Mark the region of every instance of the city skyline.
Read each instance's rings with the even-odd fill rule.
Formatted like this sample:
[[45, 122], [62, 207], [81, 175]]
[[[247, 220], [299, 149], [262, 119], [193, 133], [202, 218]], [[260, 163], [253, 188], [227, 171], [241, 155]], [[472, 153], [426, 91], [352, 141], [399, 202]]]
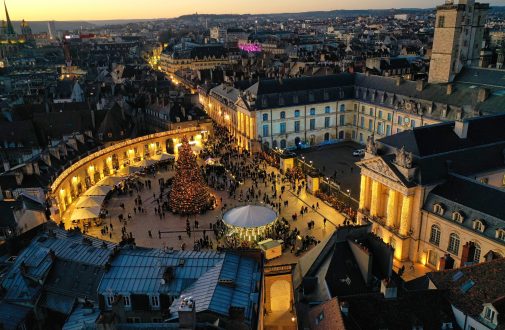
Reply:
[[[197, 12], [203, 14], [256, 14], [302, 12], [313, 11], [376, 9], [403, 8], [431, 8], [444, 2], [439, 0], [410, 0], [406, 1], [396, 0], [385, 3], [378, 3], [372, 0], [362, 1], [358, 4], [340, 0], [315, 0], [309, 3], [300, 1], [294, 3], [287, 0], [272, 2], [265, 0], [257, 0], [254, 7], [244, 1], [239, 3], [229, 0], [219, 0], [212, 2], [197, 0], [191, 0], [175, 3], [156, 0], [148, 0], [145, 6], [139, 6], [137, 2], [129, 0], [128, 1], [112, 0], [105, 3], [97, 0], [92, 0], [80, 3], [72, 3], [71, 7], [66, 0], [52, 0], [49, 4], [34, 0], [22, 0], [20, 1], [6, 1], [12, 19], [17, 20], [24, 19], [30, 21], [59, 20], [103, 20], [128, 19], [172, 18]], [[491, 1], [490, 5], [498, 5], [500, 1]]]

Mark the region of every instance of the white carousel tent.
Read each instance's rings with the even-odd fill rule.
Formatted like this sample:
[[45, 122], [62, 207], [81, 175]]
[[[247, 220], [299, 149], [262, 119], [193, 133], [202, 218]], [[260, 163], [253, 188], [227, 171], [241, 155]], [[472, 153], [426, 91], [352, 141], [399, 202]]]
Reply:
[[274, 210], [270, 208], [265, 206], [255, 205], [245, 205], [247, 206], [242, 206], [231, 209], [224, 214], [223, 219], [224, 222], [232, 226], [246, 228], [254, 228], [263, 226], [267, 225], [271, 223], [277, 219], [277, 214]]
[[250, 241], [255, 240], [264, 233], [267, 228], [274, 223], [278, 218], [277, 212], [268, 206], [256, 205], [246, 205], [242, 206], [236, 207], [227, 211], [223, 216], [223, 222], [234, 231], [238, 233], [241, 239]]

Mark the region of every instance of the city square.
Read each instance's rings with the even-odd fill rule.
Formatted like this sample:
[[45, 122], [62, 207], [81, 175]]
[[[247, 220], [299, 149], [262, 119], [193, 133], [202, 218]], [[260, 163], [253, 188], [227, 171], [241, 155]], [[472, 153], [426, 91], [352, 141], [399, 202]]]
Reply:
[[504, 0], [413, 0], [407, 8], [404, 1], [263, 1], [187, 0], [183, 2], [118, 0], [63, 3], [35, 0], [5, 0], [3, 6], [0, 45], [0, 330], [328, 330], [440, 329], [496, 330], [505, 328], [505, 30]]

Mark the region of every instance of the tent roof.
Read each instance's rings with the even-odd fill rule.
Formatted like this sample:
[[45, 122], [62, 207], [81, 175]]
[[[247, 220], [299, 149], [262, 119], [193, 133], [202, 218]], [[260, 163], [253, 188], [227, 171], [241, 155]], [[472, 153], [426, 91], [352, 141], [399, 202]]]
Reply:
[[162, 161], [166, 160], [175, 159], [175, 155], [173, 155], [166, 153], [160, 153], [162, 154], [157, 154], [152, 157], [152, 159], [158, 161]]
[[112, 187], [110, 186], [99, 186], [95, 185], [86, 191], [83, 195], [86, 196], [104, 196], [112, 190]]
[[270, 208], [265, 206], [255, 205], [247, 205], [245, 206], [237, 207], [230, 210], [225, 213], [223, 217], [223, 221], [228, 224], [234, 226], [246, 228], [252, 228], [264, 226], [273, 222], [277, 219], [277, 214], [274, 210]]
[[112, 176], [107, 176], [98, 182], [96, 185], [101, 186], [112, 186], [122, 181], [123, 179], [122, 177]]
[[75, 220], [89, 219], [98, 218], [100, 214], [101, 207], [93, 207], [91, 208], [79, 208], [74, 210], [72, 214], [71, 219], [72, 221]]
[[102, 204], [104, 200], [105, 196], [101, 195], [103, 196], [81, 196], [76, 203], [76, 208], [82, 208], [97, 207], [101, 207]]

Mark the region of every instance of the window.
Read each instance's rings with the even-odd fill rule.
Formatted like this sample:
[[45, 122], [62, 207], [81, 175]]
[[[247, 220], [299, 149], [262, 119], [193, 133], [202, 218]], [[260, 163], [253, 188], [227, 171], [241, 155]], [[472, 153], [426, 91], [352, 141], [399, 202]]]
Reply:
[[310, 124], [309, 122], [310, 126], [310, 130], [315, 130], [316, 126], [316, 122], [315, 119], [310, 119]]
[[106, 295], [107, 306], [111, 307], [113, 305], [114, 301], [114, 296], [112, 295], [108, 295], [107, 297]]
[[354, 107], [354, 111], [357, 111], [358, 110], [358, 106], [359, 105], [355, 104], [352, 106]]
[[382, 122], [379, 122], [377, 126], [377, 130], [378, 134], [383, 135], [384, 133], [384, 126]]
[[373, 129], [373, 120], [371, 119], [369, 119], [368, 124], [368, 128], [371, 132]]
[[286, 141], [287, 140], [283, 139], [280, 141], [280, 147], [281, 149], [285, 149], [286, 147]]
[[378, 115], [378, 116], [381, 120], [383, 116], [382, 110], [379, 110]]
[[300, 132], [300, 121], [295, 121], [294, 124], [294, 131], [296, 132]]
[[445, 22], [445, 16], [439, 16], [438, 21], [437, 27], [440, 28], [444, 28]]
[[372, 116], [373, 116], [373, 108], [370, 108], [369, 111], [369, 115]]
[[359, 133], [359, 142], [362, 143], [363, 143], [363, 133]]
[[262, 117], [263, 122], [264, 121], [268, 121], [268, 114], [263, 114]]
[[340, 106], [340, 112], [345, 112], [346, 111], [345, 106], [346, 105], [342, 104]]
[[485, 226], [483, 222], [481, 220], [477, 219], [473, 221], [473, 226], [474, 230], [476, 230], [480, 232], [484, 232], [485, 228]]
[[397, 124], [400, 125], [403, 123], [403, 119], [402, 116], [398, 116], [397, 120]]
[[316, 114], [316, 109], [315, 108], [311, 108], [309, 111], [310, 111], [310, 115], [313, 116]]
[[123, 296], [124, 306], [127, 307], [131, 307], [131, 302], [130, 297], [129, 295], [125, 295]]
[[387, 119], [388, 121], [392, 121], [392, 114], [390, 113], [387, 114]]
[[413, 128], [417, 127], [416, 126], [415, 120], [411, 120], [411, 127]]
[[432, 225], [431, 230], [430, 239], [430, 243], [431, 243], [438, 246], [440, 242], [440, 236], [441, 234], [440, 227], [436, 225]]
[[448, 248], [447, 247], [448, 252], [458, 255], [459, 251], [460, 240], [458, 235], [454, 233], [453, 233], [450, 235]]
[[486, 319], [494, 323], [494, 321], [495, 311], [490, 308], [491, 307], [487, 307], [486, 306], [484, 315], [485, 319]]
[[295, 119], [296, 118], [300, 117], [300, 110], [295, 110], [294, 115]]
[[280, 119], [285, 119], [286, 118], [286, 114], [285, 111], [281, 111], [280, 114]]
[[440, 215], [443, 215], [445, 211], [443, 205], [439, 203], [437, 203], [433, 205], [433, 212]]
[[280, 123], [280, 134], [285, 134], [286, 132], [286, 123]]
[[505, 230], [503, 229], [498, 229], [496, 232], [496, 238], [502, 241], [505, 241]]
[[269, 126], [267, 125], [263, 125], [263, 137], [268, 137], [269, 135]]
[[481, 248], [479, 244], [475, 243], [474, 244], [474, 252], [471, 260], [469, 261], [472, 261], [476, 263], [478, 263], [480, 262]]
[[364, 113], [365, 111], [365, 106], [362, 106], [361, 108], [361, 112]]
[[361, 128], [364, 128], [364, 117], [361, 117], [360, 120], [360, 124]]
[[315, 321], [315, 324], [318, 325], [324, 318], [324, 312], [322, 312], [316, 317]]
[[455, 211], [454, 213], [453, 211], [452, 217], [453, 221], [455, 221], [461, 223], [463, 222], [464, 218], [463, 214], [461, 212], [457, 211]]
[[159, 296], [157, 295], [151, 295], [150, 298], [151, 307], [155, 308], [159, 308], [160, 305], [159, 300]]
[[329, 117], [325, 117], [324, 120], [324, 126], [325, 128], [329, 128], [330, 126], [330, 122], [331, 118]]
[[331, 111], [331, 110], [330, 106], [326, 106], [325, 109], [325, 113], [330, 113]]
[[387, 136], [391, 135], [391, 127], [390, 125], [386, 125], [386, 134]]
[[[357, 120], [357, 116], [355, 115], [353, 115], [353, 126], [356, 126]], [[505, 181], [505, 175], [504, 177], [504, 183]], [[505, 186], [505, 183], [504, 184]]]
[[339, 120], [339, 124], [340, 126], [344, 126], [345, 124], [345, 115], [340, 115]]

